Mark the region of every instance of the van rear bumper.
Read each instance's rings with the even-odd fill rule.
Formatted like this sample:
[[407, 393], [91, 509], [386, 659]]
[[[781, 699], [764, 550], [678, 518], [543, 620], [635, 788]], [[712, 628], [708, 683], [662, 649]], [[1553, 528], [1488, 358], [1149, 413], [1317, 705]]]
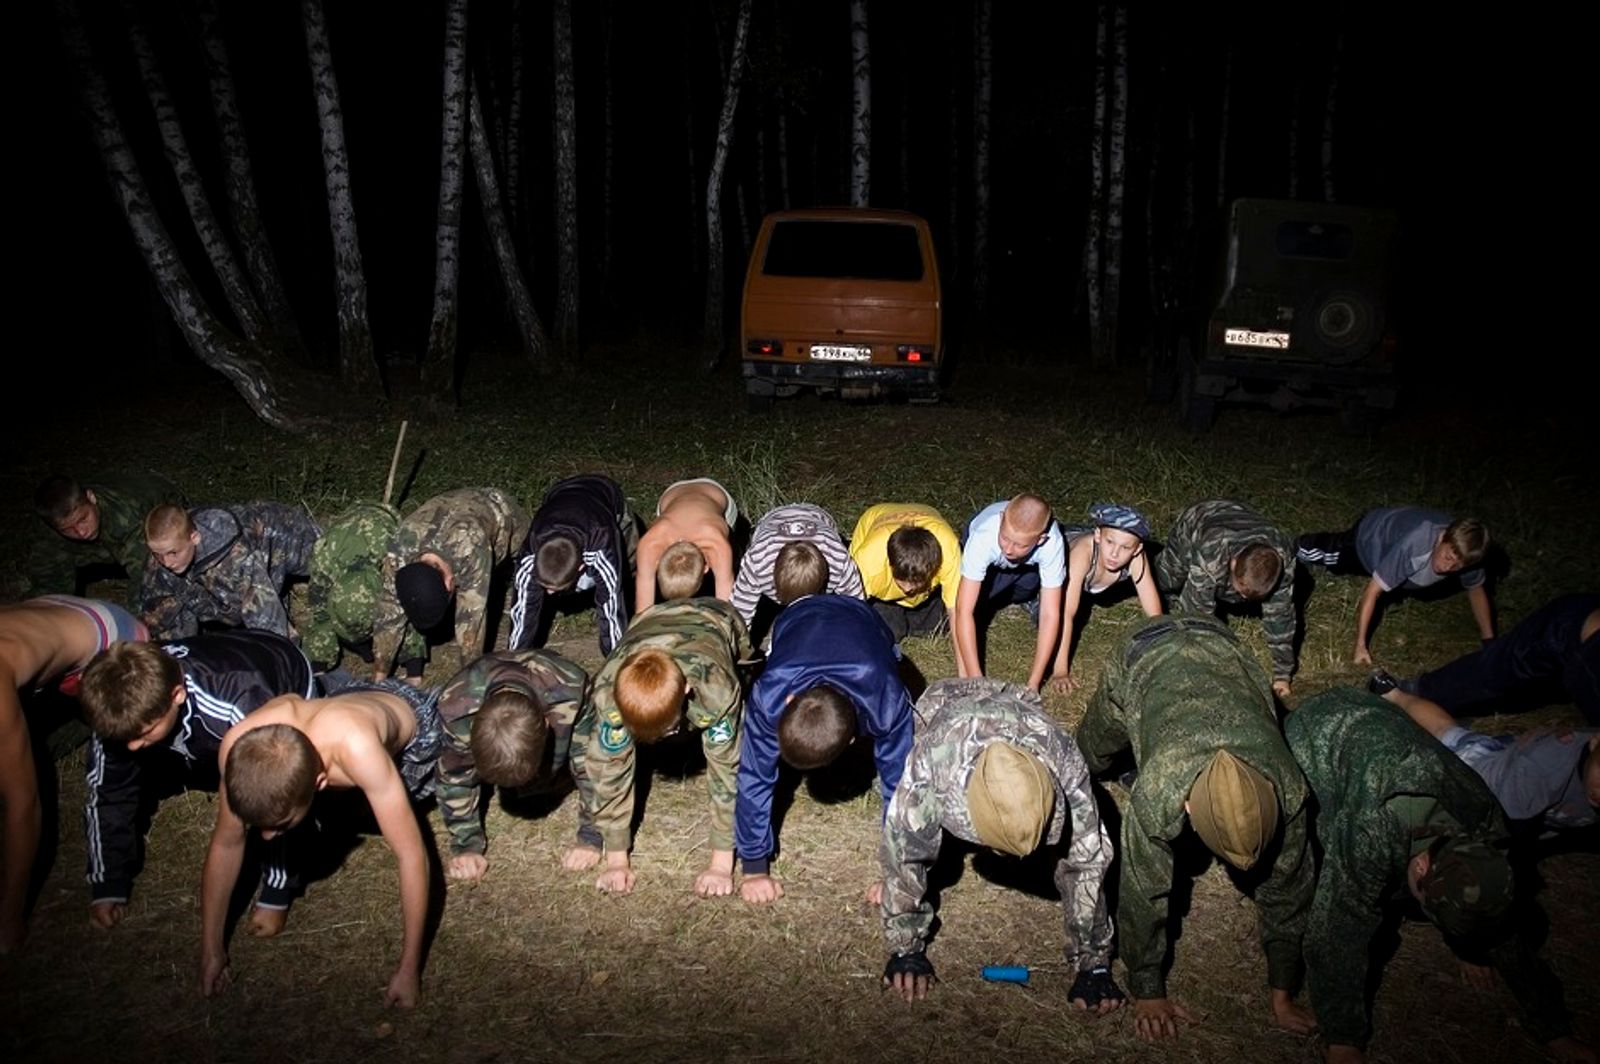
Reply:
[[937, 399], [939, 392], [938, 365], [887, 365], [879, 363], [780, 362], [745, 360], [741, 366], [747, 389], [751, 394], [775, 394], [780, 386], [808, 386], [845, 391], [904, 392], [915, 398]]

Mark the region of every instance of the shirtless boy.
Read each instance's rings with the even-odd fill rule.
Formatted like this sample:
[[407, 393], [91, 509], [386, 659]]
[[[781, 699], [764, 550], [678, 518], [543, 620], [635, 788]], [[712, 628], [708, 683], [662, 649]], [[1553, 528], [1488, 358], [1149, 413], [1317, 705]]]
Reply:
[[734, 582], [734, 560], [730, 536], [738, 517], [737, 506], [728, 491], [709, 477], [676, 482], [664, 491], [658, 503], [656, 520], [638, 543], [635, 609], [640, 614], [656, 602], [658, 577], [663, 599], [688, 598], [697, 593], [707, 571], [713, 574], [716, 598], [730, 601]]

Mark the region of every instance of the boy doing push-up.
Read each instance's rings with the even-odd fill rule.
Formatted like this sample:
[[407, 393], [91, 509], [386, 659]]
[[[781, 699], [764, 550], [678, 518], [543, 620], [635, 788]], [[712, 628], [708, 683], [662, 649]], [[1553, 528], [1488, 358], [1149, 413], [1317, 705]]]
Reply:
[[228, 902], [238, 876], [248, 830], [255, 827], [268, 839], [297, 825], [307, 816], [317, 792], [325, 787], [360, 789], [368, 800], [384, 838], [397, 857], [403, 934], [401, 959], [387, 987], [385, 1002], [411, 1008], [418, 1000], [423, 936], [429, 894], [427, 853], [411, 802], [430, 796], [443, 735], [433, 693], [402, 682], [387, 681], [344, 688], [337, 696], [314, 701], [290, 695], [275, 699], [226, 734], [218, 755], [223, 782], [218, 818], [204, 865], [201, 894], [202, 915], [201, 992], [208, 996], [226, 987], [230, 981], [224, 932]]

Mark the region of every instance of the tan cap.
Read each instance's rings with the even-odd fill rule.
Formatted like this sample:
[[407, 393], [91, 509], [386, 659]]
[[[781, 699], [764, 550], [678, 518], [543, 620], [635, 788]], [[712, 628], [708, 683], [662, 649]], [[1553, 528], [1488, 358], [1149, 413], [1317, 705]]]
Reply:
[[1017, 856], [1025, 856], [1037, 848], [1053, 817], [1055, 800], [1055, 782], [1038, 758], [1006, 743], [990, 743], [979, 755], [966, 791], [969, 814], [978, 839], [983, 845]]
[[1278, 800], [1272, 783], [1259, 772], [1227, 751], [1220, 749], [1195, 779], [1187, 802], [1190, 819], [1195, 831], [1212, 852], [1240, 870], [1247, 870], [1254, 866], [1275, 835], [1279, 814]]

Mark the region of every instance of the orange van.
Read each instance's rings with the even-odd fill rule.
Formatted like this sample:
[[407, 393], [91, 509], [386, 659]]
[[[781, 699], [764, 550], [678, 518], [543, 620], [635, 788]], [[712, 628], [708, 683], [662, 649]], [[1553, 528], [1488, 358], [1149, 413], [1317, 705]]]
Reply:
[[852, 398], [904, 393], [913, 401], [932, 402], [939, 398], [939, 371], [944, 351], [939, 273], [929, 226], [924, 219], [906, 212], [853, 208], [778, 211], [765, 217], [750, 257], [741, 309], [741, 344], [747, 399], [752, 410], [766, 409], [776, 397], [795, 394], [804, 387]]

